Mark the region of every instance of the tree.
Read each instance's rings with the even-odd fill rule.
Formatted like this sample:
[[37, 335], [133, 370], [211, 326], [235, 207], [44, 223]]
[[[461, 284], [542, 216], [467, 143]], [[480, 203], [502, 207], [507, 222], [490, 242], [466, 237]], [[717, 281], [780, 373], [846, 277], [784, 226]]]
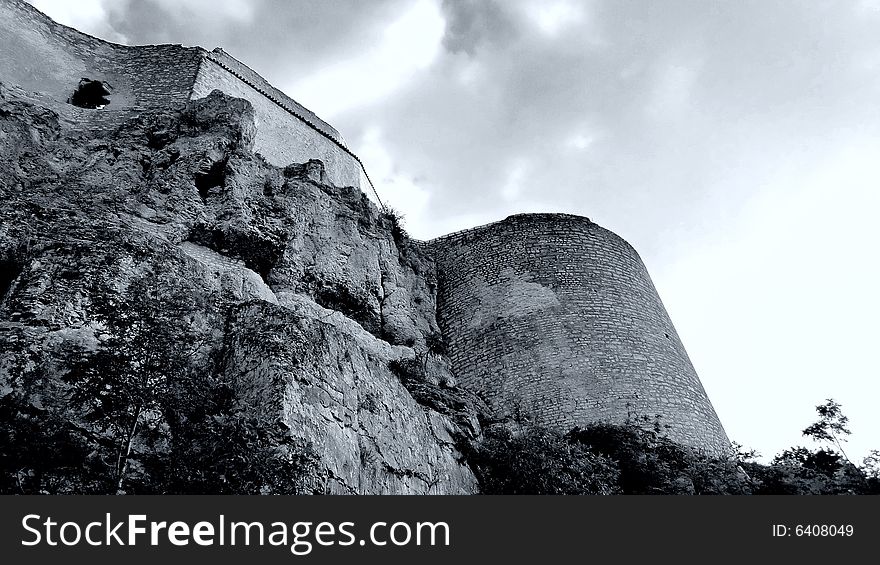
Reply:
[[309, 492], [318, 470], [318, 459], [312, 446], [304, 444], [285, 429], [268, 428], [237, 404], [232, 387], [222, 373], [223, 349], [210, 341], [206, 316], [218, 306], [197, 288], [187, 287], [166, 268], [155, 268], [119, 292], [112, 281], [96, 285], [92, 292], [94, 320], [100, 325], [98, 345], [94, 351], [81, 351], [65, 378], [71, 389], [70, 399], [96, 436], [99, 456], [112, 480], [114, 492], [201, 494], [298, 494]]
[[430, 356], [441, 357], [447, 354], [447, 344], [441, 332], [432, 332], [425, 335], [425, 349], [423, 353], [423, 373], [427, 374], [427, 365]]
[[314, 490], [319, 470], [319, 459], [312, 445], [304, 442], [282, 426], [268, 426], [248, 413], [247, 409], [238, 405], [233, 388], [222, 375], [195, 372], [171, 389], [163, 405], [171, 436], [171, 449], [155, 470], [159, 492], [173, 494], [308, 494]]
[[112, 446], [109, 464], [117, 493], [125, 492], [125, 484], [131, 461], [134, 441], [140, 436], [148, 442], [163, 423], [163, 406], [175, 381], [187, 379], [192, 371], [191, 358], [200, 345], [187, 339], [192, 333], [189, 321], [196, 308], [192, 294], [177, 289], [169, 278], [150, 273], [143, 277], [133, 280], [120, 295], [110, 284], [98, 284], [92, 291], [94, 320], [100, 325], [98, 348], [94, 351], [80, 351], [65, 379], [71, 386], [70, 402], [81, 410], [85, 421], [110, 439]]
[[803, 435], [813, 438], [814, 440], [827, 442], [837, 449], [848, 462], [852, 463], [843, 449], [842, 444], [851, 433], [847, 426], [849, 418], [842, 413], [841, 405], [832, 399], [827, 399], [825, 403], [816, 407], [820, 419], [803, 430]]
[[820, 419], [803, 430], [803, 434], [827, 445], [813, 451], [805, 447], [795, 447], [785, 450], [774, 458], [770, 465], [762, 465], [755, 463], [742, 464], [755, 480], [757, 494], [868, 494], [876, 492], [877, 487], [866, 472], [869, 467], [859, 468], [847, 458], [842, 446], [850, 432], [847, 426], [849, 420], [843, 413], [840, 404], [829, 398], [825, 403], [816, 407]]
[[866, 456], [863, 460], [862, 470], [869, 479], [876, 480], [880, 480], [880, 450], [871, 450], [868, 456]]

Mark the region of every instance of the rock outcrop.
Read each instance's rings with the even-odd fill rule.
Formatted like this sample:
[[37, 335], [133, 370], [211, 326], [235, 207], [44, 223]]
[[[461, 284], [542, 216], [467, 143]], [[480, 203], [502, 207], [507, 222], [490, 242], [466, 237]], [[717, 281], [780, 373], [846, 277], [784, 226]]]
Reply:
[[[185, 355], [186, 374], [208, 376], [232, 390], [234, 408], [259, 423], [260, 428], [311, 447], [317, 462], [308, 491], [326, 493], [476, 493], [477, 483], [458, 447], [479, 434], [479, 401], [458, 387], [441, 350], [430, 346], [440, 333], [435, 317], [436, 288], [433, 261], [357, 189], [331, 186], [320, 161], [275, 168], [254, 152], [254, 112], [247, 101], [215, 93], [176, 109], [120, 112], [63, 107], [9, 85], [1, 85], [0, 106], [0, 399], [18, 397], [38, 420], [51, 421], [79, 437], [93, 457], [111, 434], [71, 399], [77, 388], [77, 362], [111, 343], [106, 311], [125, 323], [134, 291], [168, 301], [168, 330]], [[155, 409], [150, 426], [136, 426], [122, 470], [133, 476], [152, 473], [149, 461], [174, 456], [175, 435], [187, 432], [164, 412]], [[122, 491], [137, 490], [123, 479]]]

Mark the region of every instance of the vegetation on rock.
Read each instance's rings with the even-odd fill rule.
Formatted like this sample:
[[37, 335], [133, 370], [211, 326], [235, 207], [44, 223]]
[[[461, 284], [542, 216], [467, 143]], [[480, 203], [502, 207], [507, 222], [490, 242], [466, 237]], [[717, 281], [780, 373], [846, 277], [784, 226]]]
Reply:
[[730, 457], [714, 457], [668, 440], [659, 419], [633, 418], [622, 424], [598, 423], [562, 434], [524, 421], [511, 426], [497, 425], [486, 430], [483, 440], [467, 451], [467, 458], [479, 480], [483, 494], [880, 494], [880, 475], [876, 450], [860, 467], [850, 462], [838, 447], [848, 431], [838, 404], [830, 400], [817, 408], [821, 419], [804, 431], [804, 435], [833, 442], [839, 449], [798, 447], [786, 450], [767, 464], [756, 462], [756, 453], [743, 451], [738, 445]]
[[196, 301], [200, 294], [182, 289], [173, 278], [150, 271], [118, 293], [108, 281], [97, 282], [92, 290], [94, 319], [97, 323], [95, 347], [73, 349], [64, 378], [65, 390], [57, 393], [64, 402], [50, 407], [41, 405], [38, 395], [27, 394], [32, 385], [47, 378], [48, 367], [35, 357], [20, 356], [17, 371], [22, 387], [0, 398], [0, 493], [129, 493], [296, 494], [308, 492], [318, 468], [311, 446], [303, 445], [281, 430], [266, 429], [236, 405], [229, 383], [220, 378], [219, 359], [197, 360], [204, 342], [191, 339], [195, 318], [211, 308]]

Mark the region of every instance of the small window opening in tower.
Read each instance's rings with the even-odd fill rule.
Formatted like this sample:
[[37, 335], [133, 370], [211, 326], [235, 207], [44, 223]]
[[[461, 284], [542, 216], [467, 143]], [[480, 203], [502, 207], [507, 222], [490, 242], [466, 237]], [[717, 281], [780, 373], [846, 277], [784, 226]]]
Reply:
[[79, 107], [91, 109], [99, 109], [103, 108], [110, 103], [110, 87], [101, 81], [82, 78], [79, 83], [76, 89], [68, 100], [69, 103]]

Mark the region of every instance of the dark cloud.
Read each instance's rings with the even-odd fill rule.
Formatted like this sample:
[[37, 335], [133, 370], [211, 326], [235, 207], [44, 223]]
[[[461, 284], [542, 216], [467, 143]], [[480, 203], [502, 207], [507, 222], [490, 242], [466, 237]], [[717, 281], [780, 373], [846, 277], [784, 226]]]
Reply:
[[[599, 218], [650, 248], [665, 223], [721, 221], [706, 214], [728, 213], [748, 200], [771, 169], [794, 158], [808, 162], [827, 150], [835, 130], [878, 130], [876, 70], [863, 67], [880, 49], [875, 20], [868, 20], [855, 2], [603, 2], [588, 2], [584, 20], [550, 38], [529, 22], [514, 3], [444, 2], [447, 18], [446, 53], [422, 76], [372, 108], [339, 118], [350, 140], [368, 125], [379, 125], [399, 168], [425, 180], [432, 197], [432, 216], [448, 217], [496, 208], [512, 161], [529, 161], [519, 199], [551, 209], [565, 208]], [[566, 146], [567, 139], [580, 134], [593, 140], [582, 152]], [[470, 68], [475, 77], [470, 83], [459, 79]]]
[[216, 11], [210, 2], [185, 3], [156, 0], [122, 0], [108, 5], [109, 19], [114, 30], [126, 37], [131, 44], [176, 43], [201, 46], [210, 49], [219, 46], [257, 70], [276, 85], [293, 76], [305, 76], [374, 41], [375, 31], [389, 21], [405, 6], [407, 0], [373, 0], [368, 3], [357, 0], [336, 0], [331, 2], [316, 0], [248, 0], [241, 16]]
[[[880, 19], [865, 0], [838, 1], [740, 0], [736, 2], [579, 0], [548, 30], [541, 28], [543, 10], [553, 10], [554, 1], [438, 0], [446, 24], [440, 53], [432, 65], [392, 88], [382, 99], [329, 118], [356, 151], [367, 130], [378, 128], [395, 171], [416, 180], [430, 195], [431, 216], [411, 227], [418, 235], [431, 236], [476, 214], [502, 216], [511, 209], [565, 209], [594, 217], [618, 229], [649, 253], [666, 223], [710, 224], [730, 216], [780, 163], [807, 163], [833, 148], [834, 140], [856, 133], [874, 134], [880, 127], [880, 73]], [[168, 42], [223, 47], [281, 87], [296, 85], [341, 61], [350, 61], [380, 43], [387, 27], [416, 0], [258, 1], [241, 3], [243, 14], [219, 1], [126, 0], [105, 4], [111, 28], [134, 44]], [[353, 82], [344, 88], [354, 97], [367, 85]], [[510, 186], [511, 169], [517, 167], [519, 188]]]
[[442, 0], [442, 8], [446, 18], [447, 29], [443, 41], [444, 47], [452, 52], [464, 51], [472, 56], [479, 45], [486, 42], [497, 45], [503, 44], [517, 34], [515, 22], [505, 10], [502, 3], [496, 0]]

